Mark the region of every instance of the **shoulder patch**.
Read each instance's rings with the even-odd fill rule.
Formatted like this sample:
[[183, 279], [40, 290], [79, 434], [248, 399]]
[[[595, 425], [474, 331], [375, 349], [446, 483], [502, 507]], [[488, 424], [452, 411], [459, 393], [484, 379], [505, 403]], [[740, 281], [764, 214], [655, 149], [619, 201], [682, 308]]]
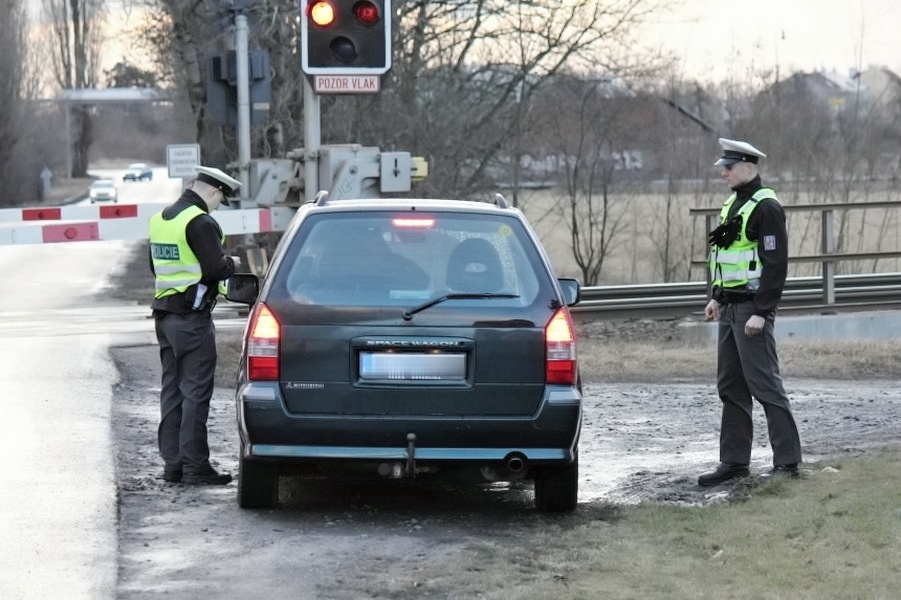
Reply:
[[763, 249], [766, 251], [772, 251], [776, 249], [776, 235], [764, 235], [763, 238]]

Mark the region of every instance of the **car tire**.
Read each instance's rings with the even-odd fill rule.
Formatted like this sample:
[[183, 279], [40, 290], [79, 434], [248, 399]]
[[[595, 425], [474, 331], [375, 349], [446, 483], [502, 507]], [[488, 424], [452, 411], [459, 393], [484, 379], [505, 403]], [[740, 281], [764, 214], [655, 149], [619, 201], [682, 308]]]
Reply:
[[534, 477], [534, 493], [535, 505], [538, 511], [558, 513], [563, 512], [570, 512], [576, 509], [578, 500], [578, 454], [571, 463], [562, 467], [538, 467]]
[[277, 505], [278, 497], [278, 468], [276, 463], [257, 461], [245, 458], [242, 445], [242, 451], [239, 460], [237, 495], [238, 503], [241, 508], [252, 509], [272, 508]]

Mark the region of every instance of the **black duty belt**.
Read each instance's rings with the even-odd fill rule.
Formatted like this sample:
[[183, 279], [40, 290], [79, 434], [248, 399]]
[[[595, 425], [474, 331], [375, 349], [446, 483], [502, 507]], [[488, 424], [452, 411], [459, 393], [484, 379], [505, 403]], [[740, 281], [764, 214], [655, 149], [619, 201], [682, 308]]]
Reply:
[[737, 291], [726, 290], [722, 288], [714, 288], [712, 297], [721, 303], [728, 304], [732, 304], [753, 301], [755, 297], [755, 293], [745, 290], [735, 290]]

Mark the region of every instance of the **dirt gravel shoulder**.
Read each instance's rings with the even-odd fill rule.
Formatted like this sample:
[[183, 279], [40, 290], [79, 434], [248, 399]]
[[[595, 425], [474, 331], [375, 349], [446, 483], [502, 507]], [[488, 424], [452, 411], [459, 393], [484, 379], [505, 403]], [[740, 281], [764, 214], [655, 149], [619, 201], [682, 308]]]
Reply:
[[[685, 346], [679, 341], [677, 321], [580, 322], [580, 363], [585, 381], [585, 418], [580, 446], [580, 504], [572, 515], [537, 514], [528, 485], [458, 486], [429, 481], [405, 482], [284, 481], [278, 510], [247, 511], [237, 508], [235, 486], [197, 488], [163, 483], [156, 447], [159, 383], [158, 348], [151, 345], [112, 348], [111, 353], [119, 371], [112, 410], [119, 502], [119, 577], [116, 597], [120, 600], [170, 598], [365, 600], [371, 598], [514, 599], [595, 597], [582, 567], [613, 528], [624, 505], [646, 502], [697, 505], [725, 502], [743, 493], [742, 486], [697, 487], [696, 475], [716, 464], [719, 406], [714, 384], [715, 348]], [[817, 477], [825, 464], [900, 444], [901, 434], [901, 340], [885, 344], [851, 344], [841, 348], [789, 346], [780, 347], [787, 389], [797, 418], [805, 454], [804, 477]], [[220, 361], [209, 423], [212, 457], [219, 467], [236, 474], [238, 441], [232, 388], [241, 328], [218, 330]], [[115, 276], [109, 294], [123, 301], [147, 304], [153, 284], [146, 267], [146, 248], [138, 246]], [[761, 409], [755, 406], [754, 474], [769, 467], [770, 456]]]
[[[742, 488], [728, 485], [702, 489], [695, 483], [698, 472], [716, 464], [719, 405], [712, 382], [705, 379], [659, 381], [652, 383], [588, 381], [585, 386], [585, 419], [580, 447], [581, 489], [579, 509], [570, 515], [541, 515], [534, 510], [529, 485], [456, 486], [441, 482], [284, 481], [279, 510], [245, 511], [236, 507], [235, 486], [197, 488], [163, 483], [156, 450], [159, 380], [158, 356], [155, 345], [113, 348], [112, 354], [121, 375], [114, 394], [113, 419], [120, 504], [120, 560], [118, 598], [194, 597], [269, 598], [291, 591], [291, 597], [324, 599], [407, 598], [529, 598], [557, 596], [584, 575], [578, 572], [580, 546], [614, 524], [619, 506], [641, 502], [701, 505], [727, 501]], [[856, 456], [901, 441], [901, 384], [893, 380], [870, 382], [816, 379], [793, 379], [785, 382], [795, 411], [808, 464], [803, 469], [805, 478], [817, 476], [821, 461]], [[232, 389], [220, 385], [215, 391], [209, 425], [212, 458], [222, 469], [236, 473], [238, 445]], [[768, 468], [770, 457], [761, 410], [757, 410], [753, 470], [756, 474]], [[231, 334], [220, 335], [220, 344], [229, 345]]]

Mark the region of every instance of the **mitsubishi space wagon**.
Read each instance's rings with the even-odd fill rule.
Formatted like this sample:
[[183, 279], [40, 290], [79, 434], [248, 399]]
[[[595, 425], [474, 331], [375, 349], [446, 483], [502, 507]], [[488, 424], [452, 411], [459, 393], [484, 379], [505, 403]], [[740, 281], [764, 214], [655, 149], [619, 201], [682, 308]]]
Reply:
[[582, 399], [571, 307], [579, 301], [580, 285], [575, 279], [557, 277], [536, 235], [522, 213], [498, 195], [493, 202], [392, 199], [331, 200], [324, 193], [300, 207], [275, 251], [263, 282], [248, 274], [231, 277], [227, 298], [252, 305], [246, 326], [236, 386], [236, 409], [240, 442], [238, 504], [245, 508], [273, 507], [278, 504], [280, 475], [349, 473], [369, 477], [411, 479], [466, 473], [486, 482], [524, 480], [533, 483], [535, 507], [542, 512], [574, 511], [578, 495], [578, 446], [582, 417]]

